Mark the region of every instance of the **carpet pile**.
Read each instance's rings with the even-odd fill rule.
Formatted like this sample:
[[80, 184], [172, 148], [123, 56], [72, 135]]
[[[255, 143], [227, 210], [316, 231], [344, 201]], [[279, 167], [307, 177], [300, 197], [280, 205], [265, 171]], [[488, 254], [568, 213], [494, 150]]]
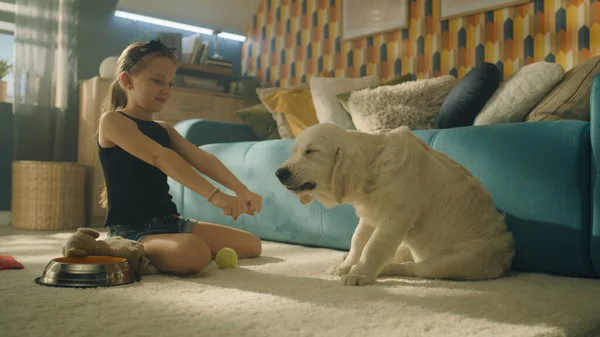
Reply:
[[0, 255], [12, 255], [26, 267], [21, 270], [0, 270], [0, 287], [1, 335], [5, 337], [20, 336], [340, 336], [520, 336], [600, 336], [600, 281], [529, 273], [516, 273], [499, 280], [479, 282], [454, 282], [405, 278], [380, 279], [376, 285], [364, 287], [345, 287], [337, 278], [326, 274], [327, 267], [341, 261], [344, 252], [268, 242], [264, 242], [263, 256], [257, 259], [242, 260], [236, 269], [218, 270], [213, 262], [200, 274], [187, 277], [160, 275], [145, 276], [135, 284], [107, 288], [85, 289], [52, 288], [38, 285], [34, 282], [50, 259], [60, 256], [62, 245], [70, 233], [14, 234], [0, 236]]

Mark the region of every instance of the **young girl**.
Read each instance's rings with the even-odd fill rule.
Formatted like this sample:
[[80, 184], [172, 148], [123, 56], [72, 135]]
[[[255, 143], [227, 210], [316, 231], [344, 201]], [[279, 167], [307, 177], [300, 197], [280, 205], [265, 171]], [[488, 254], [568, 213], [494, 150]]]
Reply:
[[[196, 273], [205, 267], [217, 251], [224, 247], [233, 248], [240, 258], [258, 257], [261, 252], [261, 242], [259, 238], [247, 232], [224, 226], [196, 221], [180, 217], [169, 193], [167, 175], [205, 198], [213, 205], [235, 220], [243, 213], [252, 215], [262, 209], [262, 198], [248, 189], [213, 155], [188, 142], [173, 128], [166, 123], [152, 120], [153, 113], [161, 111], [170, 96], [176, 70], [176, 58], [172, 49], [168, 48], [157, 39], [147, 43], [134, 43], [125, 49], [118, 60], [116, 78], [111, 87], [104, 114], [100, 118], [98, 133], [98, 149], [106, 183], [102, 201], [108, 211], [105, 224], [109, 236], [115, 235], [142, 242], [151, 263], [161, 271], [178, 274]], [[235, 192], [235, 197], [222, 192], [197, 173], [195, 169]]]

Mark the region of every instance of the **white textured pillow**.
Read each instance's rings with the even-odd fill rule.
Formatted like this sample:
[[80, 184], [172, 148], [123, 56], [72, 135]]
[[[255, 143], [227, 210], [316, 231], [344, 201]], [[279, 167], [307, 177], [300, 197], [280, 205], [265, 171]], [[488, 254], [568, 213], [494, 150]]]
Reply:
[[316, 111], [317, 118], [320, 123], [330, 122], [348, 130], [355, 130], [355, 127], [350, 116], [338, 101], [336, 95], [377, 85], [380, 83], [380, 78], [376, 75], [372, 76], [367, 76], [359, 78], [334, 78], [312, 77], [309, 82], [314, 106]]
[[380, 131], [386, 129], [394, 129], [401, 126], [406, 126], [413, 130], [432, 128], [444, 101], [458, 81], [453, 75], [445, 75], [428, 79], [406, 82], [397, 85], [381, 86], [374, 88], [368, 88], [352, 92], [348, 101], [351, 117], [358, 131], [369, 132]]
[[483, 108], [474, 121], [474, 125], [496, 124], [500, 123], [521, 122], [525, 121], [526, 117], [539, 101], [559, 83], [564, 76], [564, 70], [560, 64], [541, 61], [523, 67], [505, 81], [501, 83], [499, 87]]

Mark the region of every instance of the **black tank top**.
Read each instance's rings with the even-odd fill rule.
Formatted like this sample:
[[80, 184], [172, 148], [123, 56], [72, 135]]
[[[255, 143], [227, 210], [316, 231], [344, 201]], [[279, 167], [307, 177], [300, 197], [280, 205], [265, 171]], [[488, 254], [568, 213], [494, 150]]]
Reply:
[[[118, 146], [109, 148], [102, 148], [98, 142], [99, 157], [103, 170], [106, 184], [108, 201], [108, 211], [105, 221], [105, 225], [116, 224], [135, 227], [148, 223], [155, 217], [161, 217], [178, 214], [176, 206], [172, 201], [172, 197], [169, 193], [169, 186], [167, 182], [167, 176], [159, 169], [130, 154]], [[137, 119], [119, 111], [123, 115], [135, 122], [141, 132], [164, 147], [170, 147], [170, 139], [167, 131], [156, 122]]]

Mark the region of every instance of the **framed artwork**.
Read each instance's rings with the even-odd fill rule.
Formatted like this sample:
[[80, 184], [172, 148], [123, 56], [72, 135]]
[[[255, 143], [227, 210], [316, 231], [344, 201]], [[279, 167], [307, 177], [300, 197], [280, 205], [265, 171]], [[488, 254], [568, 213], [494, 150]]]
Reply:
[[342, 40], [350, 40], [362, 38], [373, 35], [408, 28], [409, 22], [409, 0], [343, 0], [342, 5]]
[[440, 5], [441, 9], [440, 14], [442, 20], [444, 20], [461, 17], [497, 9], [509, 7], [531, 2], [533, 0], [480, 0], [476, 1], [472, 0], [440, 0]]

